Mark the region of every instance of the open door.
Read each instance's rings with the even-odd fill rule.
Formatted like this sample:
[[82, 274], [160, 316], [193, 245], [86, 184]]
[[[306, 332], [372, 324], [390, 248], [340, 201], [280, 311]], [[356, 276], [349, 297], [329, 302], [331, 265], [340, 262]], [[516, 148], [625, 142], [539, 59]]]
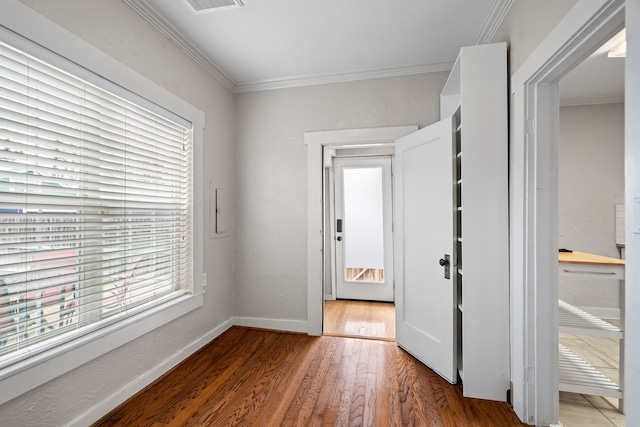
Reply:
[[394, 244], [396, 292], [396, 338], [399, 345], [453, 384], [457, 381], [456, 363], [457, 359], [456, 318], [456, 284], [447, 273], [453, 266], [454, 252], [454, 184], [453, 121], [450, 117], [397, 140], [395, 148], [396, 161], [395, 186], [395, 225]]

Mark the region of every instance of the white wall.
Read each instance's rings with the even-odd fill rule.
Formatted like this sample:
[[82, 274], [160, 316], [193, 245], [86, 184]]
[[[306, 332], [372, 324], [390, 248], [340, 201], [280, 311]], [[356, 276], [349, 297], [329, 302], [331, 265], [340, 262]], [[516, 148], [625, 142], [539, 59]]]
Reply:
[[307, 150], [303, 143], [303, 132], [418, 124], [422, 126], [435, 122], [439, 116], [439, 94], [445, 83], [448, 72], [426, 74], [238, 94], [236, 106], [237, 131], [236, 172], [236, 234], [237, 238], [236, 257], [235, 316], [261, 319], [274, 318], [306, 322], [307, 316]]
[[547, 0], [545, 1], [514, 1], [507, 16], [492, 39], [492, 43], [504, 41], [508, 42], [510, 53], [510, 69], [512, 73], [519, 68], [540, 43], [579, 0]]
[[[65, 425], [78, 418], [78, 425], [85, 425], [98, 418], [171, 367], [168, 363], [184, 356], [184, 350], [192, 351], [203, 345], [216, 328], [232, 318], [233, 254], [232, 238], [211, 240], [207, 238], [204, 244], [204, 262], [208, 280], [203, 307], [165, 326], [84, 365], [79, 368], [0, 406], [0, 425], [5, 426], [44, 425], [53, 426]], [[148, 24], [121, 1], [87, 0], [30, 0], [23, 2], [111, 56], [192, 104], [206, 113], [205, 146], [205, 184], [212, 180], [216, 185], [233, 190], [233, 134], [234, 124], [233, 95]]]
[[[559, 169], [559, 247], [618, 258], [615, 235], [615, 204], [624, 204], [624, 103], [563, 107], [560, 110]], [[609, 280], [577, 279], [561, 277], [559, 283], [560, 298], [574, 305], [585, 307], [619, 307], [618, 284]]]

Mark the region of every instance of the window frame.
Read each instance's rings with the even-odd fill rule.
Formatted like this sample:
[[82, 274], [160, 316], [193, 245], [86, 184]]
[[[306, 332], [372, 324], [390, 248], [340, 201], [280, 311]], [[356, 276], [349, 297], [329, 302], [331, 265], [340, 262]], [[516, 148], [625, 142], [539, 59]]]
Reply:
[[182, 123], [190, 123], [193, 134], [193, 221], [192, 232], [193, 252], [192, 293], [183, 295], [151, 309], [104, 327], [18, 362], [0, 370], [0, 405], [47, 382], [146, 334], [202, 306], [204, 290], [200, 278], [203, 273], [203, 202], [203, 138], [205, 119], [204, 113], [165, 89], [112, 58], [16, 0], [5, 0], [0, 18], [0, 40], [20, 50], [141, 106]]

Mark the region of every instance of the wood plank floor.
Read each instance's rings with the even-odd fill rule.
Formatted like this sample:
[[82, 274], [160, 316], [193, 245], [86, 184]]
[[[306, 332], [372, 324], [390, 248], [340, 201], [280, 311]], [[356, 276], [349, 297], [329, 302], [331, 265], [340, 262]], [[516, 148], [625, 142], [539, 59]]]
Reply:
[[324, 307], [324, 335], [370, 338], [391, 341], [395, 341], [395, 305], [392, 303], [365, 301], [343, 300], [326, 300]]
[[383, 426], [483, 426], [522, 426], [506, 403], [463, 398], [461, 386], [452, 386], [391, 342], [327, 336], [319, 337], [244, 328], [233, 327], [146, 389], [100, 420], [95, 426]]

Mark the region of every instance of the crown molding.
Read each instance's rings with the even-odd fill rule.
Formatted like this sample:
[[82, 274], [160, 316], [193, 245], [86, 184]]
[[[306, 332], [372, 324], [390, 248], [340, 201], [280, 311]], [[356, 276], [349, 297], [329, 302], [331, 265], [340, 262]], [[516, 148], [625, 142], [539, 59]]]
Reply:
[[148, 0], [123, 0], [123, 2], [133, 9], [137, 13], [159, 31], [179, 48], [229, 89], [235, 91], [235, 82], [222, 70], [215, 64], [200, 50], [169, 22], [155, 10]]
[[500, 26], [506, 17], [515, 0], [496, 0], [479, 34], [475, 42], [475, 45], [487, 44], [492, 40]]
[[578, 106], [595, 105], [604, 104], [625, 103], [625, 98], [623, 93], [619, 95], [608, 96], [594, 97], [583, 97], [561, 98], [560, 101], [560, 107]]
[[270, 79], [238, 84], [235, 89], [236, 93], [288, 88], [315, 85], [363, 80], [419, 74], [444, 71], [450, 71], [454, 65], [453, 61], [428, 65], [362, 72], [327, 75], [296, 76], [277, 79]]

